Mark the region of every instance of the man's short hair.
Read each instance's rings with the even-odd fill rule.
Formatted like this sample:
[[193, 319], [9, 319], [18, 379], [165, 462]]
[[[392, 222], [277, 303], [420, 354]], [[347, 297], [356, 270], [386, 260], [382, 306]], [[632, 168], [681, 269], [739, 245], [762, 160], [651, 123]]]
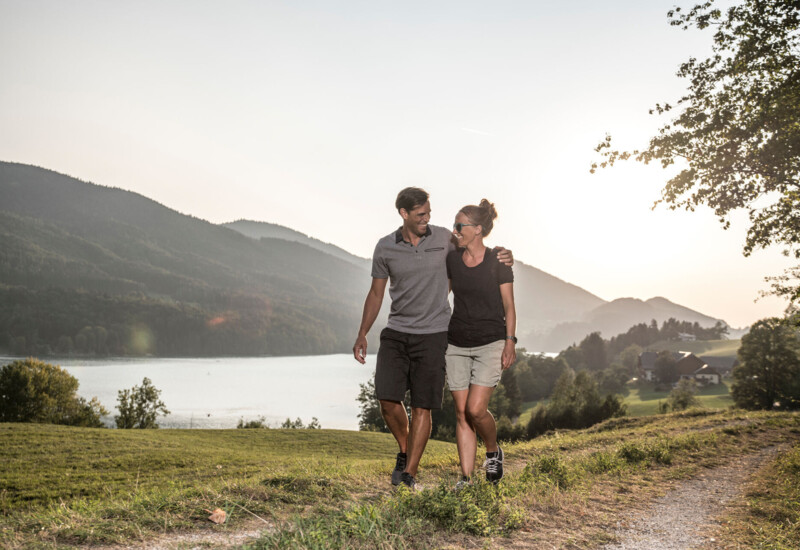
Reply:
[[409, 212], [415, 208], [424, 205], [429, 199], [429, 194], [423, 189], [416, 187], [407, 187], [398, 193], [395, 205], [399, 213], [400, 209], [404, 209]]

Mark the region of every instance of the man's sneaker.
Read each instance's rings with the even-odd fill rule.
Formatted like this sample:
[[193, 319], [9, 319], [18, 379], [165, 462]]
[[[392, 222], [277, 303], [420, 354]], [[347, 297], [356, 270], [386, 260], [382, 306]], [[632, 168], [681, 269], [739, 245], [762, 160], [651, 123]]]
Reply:
[[457, 492], [471, 485], [472, 484], [470, 479], [468, 476], [464, 476], [462, 475], [461, 479], [456, 483], [455, 487], [455, 491]]
[[416, 481], [414, 477], [410, 473], [406, 472], [402, 472], [400, 478], [400, 483], [406, 486], [410, 489], [414, 490], [416, 485]]
[[406, 453], [398, 453], [396, 457], [396, 464], [394, 469], [391, 475], [391, 481], [392, 485], [399, 485], [401, 482], [401, 475], [405, 469], [407, 460], [407, 456]]
[[500, 481], [504, 475], [503, 470], [504, 453], [501, 448], [498, 447], [498, 451], [493, 453], [486, 453], [486, 459], [483, 465], [486, 471], [486, 478], [488, 482], [496, 483]]

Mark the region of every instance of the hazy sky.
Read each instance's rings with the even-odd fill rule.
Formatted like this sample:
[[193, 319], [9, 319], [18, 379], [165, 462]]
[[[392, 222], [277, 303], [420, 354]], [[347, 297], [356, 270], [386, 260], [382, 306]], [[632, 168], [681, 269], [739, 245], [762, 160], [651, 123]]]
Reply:
[[158, 1], [0, 0], [0, 160], [35, 164], [99, 184], [133, 190], [184, 213], [219, 223], [243, 218], [280, 223], [368, 258], [377, 240], [400, 225], [393, 201], [400, 188], [417, 184], [432, 193], [433, 223], [449, 227], [458, 208], [489, 197], [501, 214], [489, 242], [513, 248], [515, 257], [606, 299], [664, 297], [740, 327], [782, 311], [785, 303], [772, 297], [755, 302], [766, 275], [777, 274], [790, 263], [775, 251], [742, 257], [746, 215], [738, 217], [726, 232], [706, 208], [690, 213], [651, 208], [668, 176], [662, 169], [631, 164], [589, 175], [595, 145], [609, 132], [621, 146], [642, 146], [664, 121], [647, 113], [656, 102], [674, 101], [686, 87], [674, 74], [682, 60], [710, 52], [710, 33], [669, 27], [666, 16], [673, 0], [435, 2], [343, 1]]

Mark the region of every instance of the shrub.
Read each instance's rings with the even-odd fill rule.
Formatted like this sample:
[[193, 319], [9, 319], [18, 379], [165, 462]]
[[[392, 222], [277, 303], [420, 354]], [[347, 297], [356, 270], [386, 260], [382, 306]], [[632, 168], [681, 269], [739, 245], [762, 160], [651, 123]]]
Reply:
[[415, 517], [429, 521], [440, 528], [449, 531], [463, 532], [483, 536], [506, 533], [521, 526], [523, 513], [508, 499], [507, 486], [481, 482], [477, 482], [455, 493], [449, 483], [443, 483], [434, 489], [413, 492], [402, 489], [390, 503], [392, 509], [389, 515], [410, 518]]
[[626, 442], [621, 444], [617, 452], [618, 456], [623, 460], [631, 464], [635, 463], [642, 462], [648, 458], [647, 450], [639, 443], [635, 442]]
[[308, 425], [304, 425], [303, 421], [298, 417], [293, 421], [287, 417], [280, 427], [283, 429], [321, 429], [321, 426], [317, 418], [313, 416], [311, 421]]
[[145, 377], [141, 386], [134, 386], [130, 389], [118, 391], [118, 403], [117, 408], [120, 413], [115, 419], [117, 427], [121, 429], [154, 429], [159, 427], [156, 420], [159, 415], [167, 415], [171, 413], [159, 398], [161, 391], [154, 387], [149, 378]]
[[539, 456], [534, 462], [527, 464], [523, 472], [522, 477], [523, 481], [541, 480], [554, 485], [560, 489], [564, 489], [570, 486], [574, 480], [574, 474], [570, 470], [562, 458], [554, 454]]
[[600, 474], [613, 471], [619, 469], [621, 465], [620, 459], [617, 455], [603, 451], [597, 451], [590, 455], [584, 469], [593, 474]]
[[269, 427], [266, 423], [266, 419], [264, 416], [260, 416], [260, 417], [254, 420], [250, 420], [245, 422], [243, 418], [240, 418], [237, 425], [237, 429], [268, 429]]
[[497, 422], [496, 426], [497, 428], [497, 441], [509, 441], [511, 442], [518, 441], [525, 439], [526, 431], [525, 426], [518, 424], [512, 424], [511, 420], [506, 416], [501, 416]]
[[669, 442], [666, 440], [658, 440], [654, 442], [641, 441], [637, 442], [626, 442], [621, 444], [617, 451], [618, 457], [630, 464], [652, 461], [661, 464], [670, 464], [672, 461], [672, 454]]
[[58, 366], [49, 364], [33, 358], [15, 361], [0, 368], [0, 421], [11, 422], [32, 422], [94, 427], [103, 427], [101, 417], [108, 414], [96, 398], [87, 401], [76, 394], [79, 385], [77, 379]]
[[669, 407], [674, 411], [679, 411], [684, 410], [690, 407], [699, 405], [699, 401], [696, 396], [698, 389], [696, 382], [690, 379], [681, 379], [676, 386], [670, 393], [668, 397]]
[[529, 439], [553, 429], [577, 429], [589, 427], [609, 418], [626, 415], [626, 408], [619, 396], [609, 394], [601, 400], [596, 382], [587, 371], [583, 371], [574, 376], [571, 372], [565, 373], [559, 380], [549, 402], [546, 406], [540, 404], [534, 410], [527, 427], [527, 434]]

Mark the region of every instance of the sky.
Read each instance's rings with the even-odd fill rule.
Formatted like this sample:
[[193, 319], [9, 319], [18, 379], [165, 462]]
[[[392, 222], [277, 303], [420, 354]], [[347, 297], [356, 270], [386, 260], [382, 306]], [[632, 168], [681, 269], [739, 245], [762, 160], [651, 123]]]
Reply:
[[245, 219], [281, 224], [368, 258], [378, 239], [401, 225], [393, 200], [405, 186], [421, 186], [431, 194], [432, 223], [450, 227], [459, 208], [489, 198], [500, 213], [487, 243], [511, 248], [516, 258], [606, 299], [662, 297], [741, 327], [783, 312], [786, 303], [774, 297], [755, 299], [769, 287], [763, 277], [780, 274], [791, 263], [774, 249], [743, 257], [747, 213], [736, 213], [727, 232], [708, 208], [688, 212], [653, 206], [670, 174], [659, 167], [628, 163], [590, 175], [595, 146], [609, 133], [620, 147], [642, 147], [668, 119], [647, 113], [656, 103], [675, 102], [687, 86], [675, 73], [682, 61], [710, 53], [711, 33], [670, 27], [666, 14], [675, 0], [541, 1], [225, 1], [0, 0], [0, 160], [37, 165], [102, 185], [138, 192], [178, 211], [216, 223]]

